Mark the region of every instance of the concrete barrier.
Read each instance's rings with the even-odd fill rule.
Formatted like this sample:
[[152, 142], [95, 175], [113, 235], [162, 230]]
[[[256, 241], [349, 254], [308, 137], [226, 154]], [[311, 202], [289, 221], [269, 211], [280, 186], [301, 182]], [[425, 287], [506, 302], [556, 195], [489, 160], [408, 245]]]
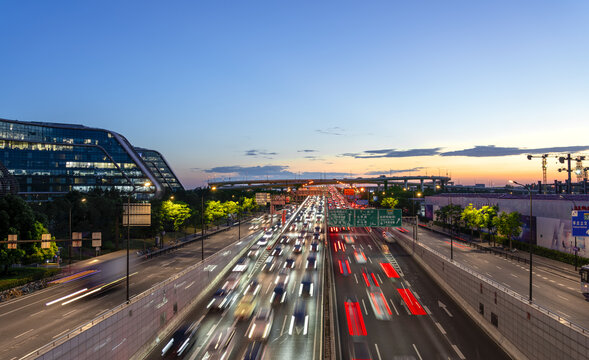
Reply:
[[24, 357], [26, 359], [36, 358], [45, 360], [62, 359], [94, 359], [98, 360], [111, 359], [131, 359], [135, 353], [149, 345], [157, 343], [159, 334], [169, 327], [170, 322], [180, 318], [180, 314], [186, 312], [191, 305], [199, 301], [202, 296], [218, 282], [223, 274], [230, 270], [238, 259], [261, 234], [255, 234], [228, 246], [222, 250], [131, 299], [130, 303], [120, 305]]
[[531, 359], [535, 360], [550, 359], [587, 359], [589, 352], [589, 330], [583, 328], [538, 305], [529, 303], [528, 299], [467, 267], [452, 261], [444, 255], [404, 235], [396, 234], [395, 238], [402, 247], [417, 260], [420, 264], [447, 293], [454, 298], [487, 333], [515, 359]]

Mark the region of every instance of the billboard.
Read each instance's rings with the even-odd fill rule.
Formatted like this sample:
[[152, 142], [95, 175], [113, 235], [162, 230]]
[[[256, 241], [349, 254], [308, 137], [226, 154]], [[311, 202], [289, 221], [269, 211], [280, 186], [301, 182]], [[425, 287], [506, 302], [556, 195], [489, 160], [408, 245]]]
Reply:
[[130, 204], [123, 204], [123, 226], [151, 226], [151, 204], [147, 203], [132, 203]]
[[270, 194], [271, 193], [256, 193], [255, 196], [255, 201], [257, 205], [266, 206], [271, 201]]
[[349, 188], [346, 188], [343, 190], [343, 194], [346, 195], [352, 196], [356, 194], [355, 193], [354, 189]]

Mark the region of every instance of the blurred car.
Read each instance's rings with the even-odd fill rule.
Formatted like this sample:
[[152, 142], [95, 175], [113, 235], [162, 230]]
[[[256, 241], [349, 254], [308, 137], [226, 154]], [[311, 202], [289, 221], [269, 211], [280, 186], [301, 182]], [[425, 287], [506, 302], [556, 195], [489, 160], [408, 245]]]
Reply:
[[371, 286], [379, 287], [379, 284], [374, 273], [370, 271], [366, 268], [362, 268], [362, 275], [368, 288], [373, 287]]
[[196, 342], [197, 332], [199, 328], [199, 324], [195, 323], [190, 324], [185, 324], [175, 331], [172, 337], [164, 347], [161, 352], [162, 358], [166, 359], [170, 359], [181, 358], [187, 353], [194, 344]]
[[250, 259], [247, 257], [241, 257], [236, 263], [232, 271], [235, 272], [245, 272], [249, 266], [250, 262]]
[[390, 254], [390, 252], [389, 248], [386, 244], [382, 244], [381, 247], [382, 252], [385, 254]]
[[349, 357], [352, 360], [369, 360], [373, 359], [369, 347], [365, 341], [354, 340], [350, 342]]
[[344, 239], [345, 243], [349, 244], [353, 244], [355, 242], [354, 237], [350, 235], [346, 235], [345, 237], [344, 235]]
[[367, 290], [368, 297], [372, 306], [376, 318], [380, 320], [390, 320], [392, 316], [392, 312], [380, 287], [372, 286]]
[[309, 316], [308, 315], [306, 306], [306, 302], [299, 299], [295, 305], [293, 314], [291, 318], [291, 322], [289, 328], [289, 335], [293, 335], [293, 332], [297, 334], [307, 335], [308, 329], [308, 320]]
[[281, 256], [283, 252], [283, 251], [282, 247], [278, 246], [276, 247], [275, 247], [271, 254], [273, 256]]
[[258, 280], [256, 279], [252, 280], [251, 280], [245, 288], [245, 289], [243, 293], [244, 296], [249, 295], [247, 294], [257, 295], [261, 288], [261, 286]]
[[283, 267], [289, 269], [294, 269], [296, 264], [296, 260], [293, 256], [289, 257], [285, 260], [284, 265]]
[[289, 270], [284, 268], [283, 268], [279, 271], [274, 283], [277, 284], [282, 282], [283, 283], [286, 285], [287, 285], [290, 277]]
[[247, 256], [250, 257], [256, 257], [259, 255], [261, 246], [256, 243], [257, 244], [252, 245], [248, 251]]
[[290, 240], [290, 237], [286, 236], [282, 236], [280, 242], [280, 244], [289, 244]]
[[213, 297], [207, 306], [207, 309], [214, 310], [223, 310], [229, 306], [233, 300], [234, 296], [233, 292], [228, 291], [224, 289], [218, 289], [213, 295]]
[[246, 332], [247, 335], [250, 340], [266, 340], [270, 333], [272, 326], [274, 317], [274, 313], [272, 309], [267, 307], [260, 308], [252, 320]]
[[214, 332], [208, 344], [206, 345], [203, 357], [203, 360], [216, 360], [227, 359], [231, 356], [235, 343], [234, 339], [235, 333], [235, 327], [231, 327], [219, 330]]
[[313, 254], [307, 257], [306, 265], [306, 269], [313, 269], [313, 270], [317, 268], [317, 259], [315, 255]]
[[365, 264], [367, 260], [365, 254], [360, 250], [354, 250], [354, 257], [357, 263], [361, 264]]
[[238, 303], [235, 309], [234, 314], [235, 318], [239, 320], [249, 319], [251, 316], [257, 305], [257, 297], [252, 294], [248, 294], [243, 296]]
[[313, 296], [314, 288], [313, 277], [308, 272], [303, 278], [300, 285], [299, 290], [299, 297], [304, 296]]
[[351, 271], [351, 269], [349, 263], [347, 259], [343, 259], [342, 261], [341, 258], [338, 262], [340, 273], [341, 274], [345, 276], [346, 276], [350, 275]]
[[264, 347], [265, 345], [260, 341], [255, 341], [249, 343], [242, 357], [240, 358], [243, 360], [260, 360], [264, 358], [264, 351], [265, 353]]
[[267, 245], [268, 243], [268, 239], [266, 238], [262, 238], [258, 240], [257, 245], [260, 245], [258, 246], [263, 247]]
[[295, 245], [294, 245], [293, 249], [293, 253], [296, 254], [300, 254], [302, 251], [302, 245], [298, 244], [297, 244]]
[[268, 256], [262, 268], [262, 271], [266, 272], [270, 272], [274, 269], [276, 264], [276, 260], [274, 256]]
[[310, 251], [313, 252], [318, 252], [319, 243], [315, 241], [310, 244]]
[[229, 292], [234, 290], [238, 285], [241, 279], [241, 273], [237, 272], [233, 272], [227, 277], [226, 281], [222, 287], [222, 289], [223, 289]]
[[278, 305], [285, 302], [286, 298], [287, 289], [286, 288], [286, 284], [281, 282], [277, 284], [276, 284], [273, 291], [270, 299], [270, 303], [273, 305]]

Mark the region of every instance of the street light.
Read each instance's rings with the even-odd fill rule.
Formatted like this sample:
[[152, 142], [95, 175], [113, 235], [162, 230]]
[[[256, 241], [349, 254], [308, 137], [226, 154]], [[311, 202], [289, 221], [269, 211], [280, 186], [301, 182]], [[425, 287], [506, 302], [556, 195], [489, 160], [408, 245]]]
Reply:
[[[127, 226], [128, 230], [127, 233], [126, 256], [126, 302], [128, 303], [130, 302], [129, 289], [130, 288], [129, 281], [129, 262], [130, 240], [130, 226], [131, 228], [130, 219], [130, 199], [132, 194], [137, 193], [137, 190], [134, 184], [132, 184], [133, 190], [128, 194], [127, 201]], [[143, 187], [148, 188], [152, 185], [150, 181], [146, 181], [143, 185]], [[163, 243], [163, 238], [162, 241]]]
[[[204, 211], [204, 201], [205, 191], [203, 188], [203, 191], [201, 195], [201, 260], [205, 261], [204, 260], [204, 232], [205, 228]], [[216, 186], [212, 186], [210, 191], [214, 191], [216, 190]]]
[[532, 273], [532, 231], [532, 193], [530, 187], [526, 185], [517, 182], [513, 180], [509, 180], [509, 182], [520, 186], [525, 188], [529, 193], [530, 199], [530, 203], [529, 210], [530, 208], [529, 223], [530, 238], [529, 241], [529, 263], [530, 267], [529, 272], [529, 302], [531, 303], [533, 299], [532, 296], [532, 278], [533, 280]]

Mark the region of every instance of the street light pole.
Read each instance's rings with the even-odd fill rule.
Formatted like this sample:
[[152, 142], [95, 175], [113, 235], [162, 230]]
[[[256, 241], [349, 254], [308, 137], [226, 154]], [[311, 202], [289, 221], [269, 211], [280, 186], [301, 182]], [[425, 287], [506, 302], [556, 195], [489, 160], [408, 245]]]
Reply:
[[201, 260], [205, 261], [204, 260], [204, 213], [204, 188], [203, 191], [201, 195]]
[[529, 301], [531, 304], [533, 300], [532, 293], [532, 282], [533, 278], [532, 269], [532, 239], [533, 235], [532, 222], [532, 194], [531, 189], [529, 186], [521, 184], [512, 180], [508, 180], [510, 182], [523, 187], [529, 192], [530, 199], [530, 203], [529, 208], [530, 208], [529, 223], [530, 238], [529, 239], [529, 263], [530, 267], [529, 272]]

